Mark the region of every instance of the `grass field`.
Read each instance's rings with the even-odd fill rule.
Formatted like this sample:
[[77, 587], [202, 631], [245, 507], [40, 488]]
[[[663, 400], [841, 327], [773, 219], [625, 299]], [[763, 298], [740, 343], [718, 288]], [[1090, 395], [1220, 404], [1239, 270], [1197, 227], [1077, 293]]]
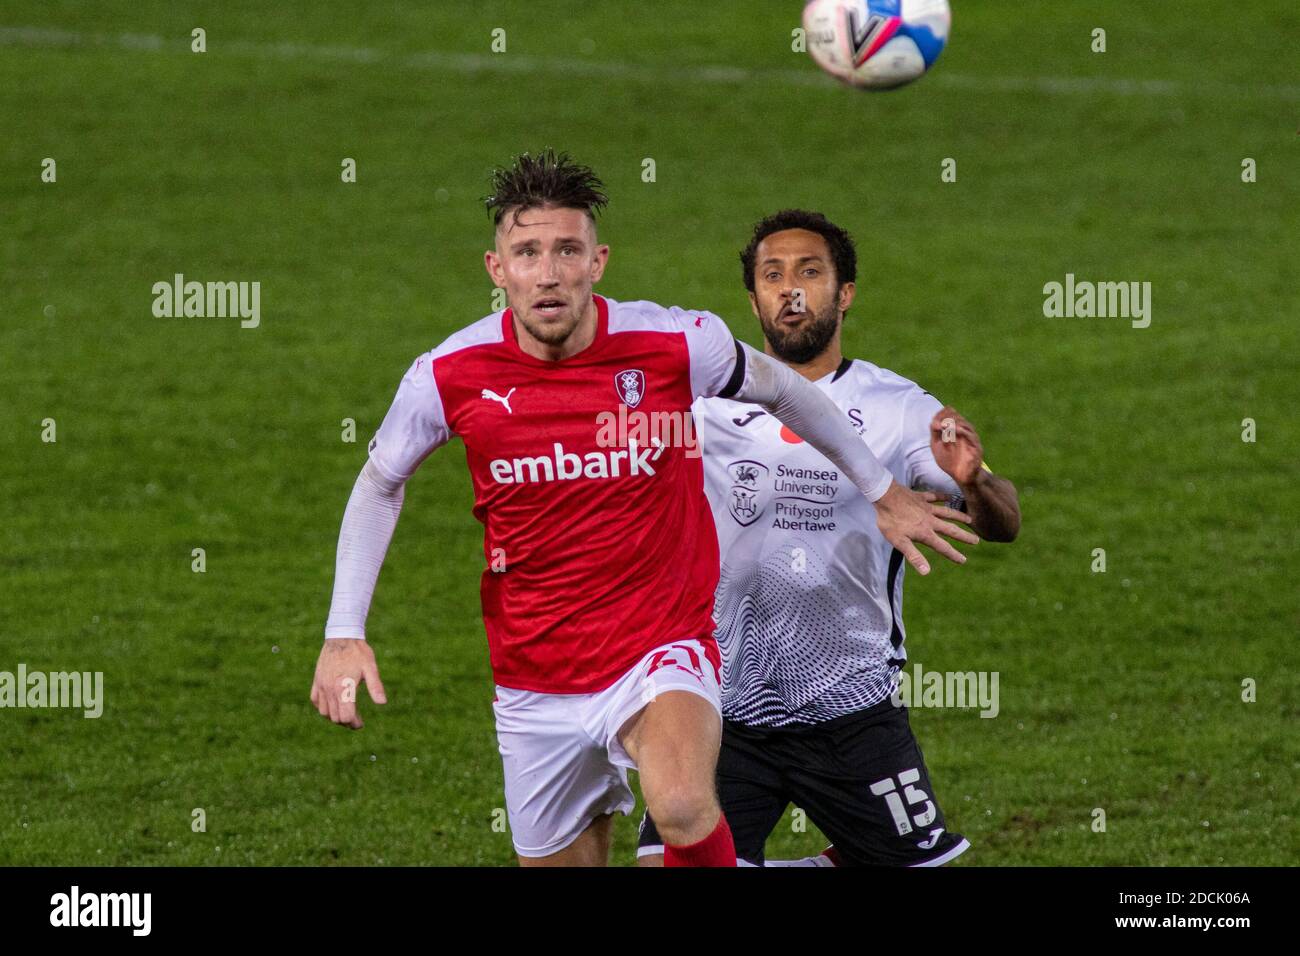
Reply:
[[[1300, 171], [1298, 144], [1300, 9], [1273, 2], [1077, 3], [956, 2], [952, 42], [932, 75], [902, 92], [866, 95], [835, 86], [789, 45], [800, 3], [633, 3], [309, 4], [18, 1], [0, 15], [0, 671], [103, 671], [106, 703], [97, 721], [62, 710], [0, 710], [0, 864], [512, 864], [509, 835], [492, 827], [503, 796], [477, 587], [484, 560], [461, 445], [443, 448], [413, 478], [369, 621], [390, 701], [358, 734], [325, 723], [307, 700], [330, 594], [338, 522], [367, 443], [411, 358], [493, 308], [480, 257], [491, 236], [480, 202], [490, 168], [519, 150], [554, 145], [595, 166], [613, 197], [600, 234], [614, 249], [601, 292], [718, 311], [741, 339], [758, 344], [735, 259], [755, 219], [786, 205], [819, 209], [851, 230], [860, 244], [859, 303], [846, 330], [846, 352], [900, 372], [956, 406], [980, 428], [990, 464], [1020, 486], [1025, 528], [1014, 546], [981, 545], [965, 569], [946, 567], [907, 585], [910, 656], [928, 669], [999, 671], [1002, 710], [990, 721], [969, 710], [915, 710], [912, 719], [950, 823], [975, 845], [957, 865], [1068, 864], [1253, 865], [1297, 862], [1299, 751], [1296, 357], [1300, 339]], [[261, 282], [261, 321], [154, 318], [151, 287], [173, 277]], [[1043, 317], [1043, 285], [1066, 277], [1152, 283], [1152, 321]], [[769, 856], [806, 855], [822, 845], [785, 822], [769, 843]], [[636, 818], [617, 822], [615, 863], [631, 863]], [[206, 29], [207, 53], [189, 51], [193, 28]], [[1093, 28], [1107, 29], [1107, 53], [1091, 52]], [[341, 182], [342, 159], [356, 159], [357, 182]], [[41, 182], [43, 158], [56, 159], [57, 182]], [[957, 160], [957, 182], [940, 181], [944, 158]], [[489, 50], [496, 27], [506, 29], [507, 52]], [[1093, 549], [1105, 548], [1107, 572], [1092, 573]], [[340, 440], [343, 419], [356, 420], [356, 443]], [[1256, 160], [1257, 182], [1242, 182], [1243, 159]], [[191, 571], [192, 549], [205, 549], [206, 572]]]

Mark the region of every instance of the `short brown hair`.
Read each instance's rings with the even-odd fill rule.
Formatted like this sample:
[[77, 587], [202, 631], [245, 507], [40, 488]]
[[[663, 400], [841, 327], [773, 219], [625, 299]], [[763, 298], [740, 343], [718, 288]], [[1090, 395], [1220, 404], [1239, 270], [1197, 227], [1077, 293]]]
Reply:
[[546, 206], [580, 209], [594, 222], [596, 214], [608, 203], [603, 184], [590, 167], [576, 163], [565, 152], [558, 155], [549, 147], [535, 157], [526, 152], [515, 158], [509, 168], [497, 168], [492, 175], [492, 195], [484, 199], [485, 206], [495, 225], [499, 226], [507, 213], [512, 210], [515, 218], [524, 210]]

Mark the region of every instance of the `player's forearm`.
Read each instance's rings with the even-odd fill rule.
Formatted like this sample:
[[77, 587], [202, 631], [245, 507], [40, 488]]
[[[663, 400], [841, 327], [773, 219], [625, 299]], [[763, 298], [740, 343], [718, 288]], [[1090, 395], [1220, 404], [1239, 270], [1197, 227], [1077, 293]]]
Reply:
[[837, 466], [869, 500], [874, 502], [884, 495], [893, 481], [892, 476], [848, 423], [840, 409], [820, 390], [784, 364], [745, 345], [747, 367], [743, 385], [733, 397], [737, 400], [759, 404]]
[[364, 638], [366, 620], [380, 569], [400, 514], [404, 497], [404, 483], [391, 481], [368, 461], [354, 485], [342, 522], [337, 551], [335, 580], [331, 607], [325, 630], [325, 638]]
[[1021, 519], [1016, 488], [1011, 481], [980, 468], [974, 482], [961, 486], [967, 512], [971, 517], [971, 528], [985, 540], [1004, 542], [1014, 541], [1018, 533]]

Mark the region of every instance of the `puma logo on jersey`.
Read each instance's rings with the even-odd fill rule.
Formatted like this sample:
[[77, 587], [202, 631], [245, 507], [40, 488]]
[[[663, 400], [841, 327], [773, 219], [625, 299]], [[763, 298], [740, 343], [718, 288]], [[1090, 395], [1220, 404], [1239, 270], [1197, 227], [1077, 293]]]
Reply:
[[481, 398], [484, 399], [499, 402], [504, 406], [508, 413], [512, 414], [512, 409], [509, 403], [509, 398], [517, 388], [511, 388], [504, 397], [499, 395], [494, 390], [484, 388], [481, 392]]

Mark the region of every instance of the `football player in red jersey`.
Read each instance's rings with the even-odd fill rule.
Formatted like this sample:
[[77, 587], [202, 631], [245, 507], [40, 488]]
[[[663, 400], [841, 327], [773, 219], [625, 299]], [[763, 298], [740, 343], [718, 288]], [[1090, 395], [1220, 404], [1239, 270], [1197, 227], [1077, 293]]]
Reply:
[[714, 774], [720, 739], [720, 661], [710, 616], [720, 562], [698, 449], [653, 429], [633, 428], [609, 441], [609, 421], [687, 422], [695, 397], [734, 397], [761, 405], [824, 455], [874, 504], [880, 529], [922, 574], [929, 570], [916, 541], [961, 564], [965, 558], [940, 535], [974, 544], [978, 539], [920, 496], [898, 485], [825, 396], [782, 363], [737, 342], [717, 315], [643, 302], [619, 302], [594, 294], [610, 253], [596, 238], [595, 215], [607, 202], [593, 171], [549, 151], [497, 171], [488, 207], [497, 228], [484, 265], [510, 305], [464, 328], [413, 362], [375, 436], [345, 512], [339, 539], [334, 596], [310, 698], [322, 716], [360, 729], [354, 690], [364, 682], [376, 704], [386, 699], [364, 627], [373, 589], [403, 502], [405, 482], [428, 454], [454, 436], [463, 439], [475, 494], [474, 514], [484, 525], [483, 613], [496, 689], [494, 707], [512, 836], [521, 865], [606, 865], [613, 813], [634, 808], [626, 771], [634, 768], [665, 843], [665, 865], [734, 866], [734, 845], [716, 796]]

